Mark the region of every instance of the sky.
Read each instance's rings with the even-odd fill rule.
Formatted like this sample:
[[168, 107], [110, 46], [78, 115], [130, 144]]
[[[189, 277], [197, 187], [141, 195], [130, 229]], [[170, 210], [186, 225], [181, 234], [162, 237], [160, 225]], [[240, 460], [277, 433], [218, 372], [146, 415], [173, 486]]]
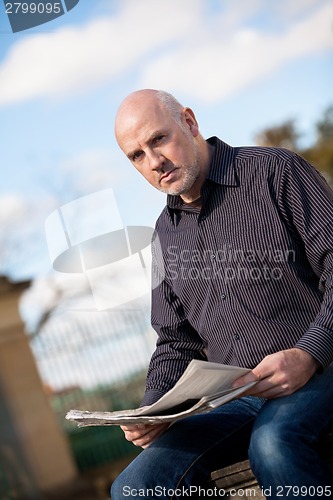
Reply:
[[[2, 2], [0, 2], [0, 121], [1, 127], [0, 170], [0, 273], [15, 281], [35, 279], [34, 285], [23, 301], [23, 313], [33, 329], [40, 315], [57, 302], [59, 287], [63, 287], [63, 297], [70, 295], [69, 290], [87, 288], [86, 276], [68, 273], [66, 287], [62, 282], [63, 273], [52, 271], [53, 260], [49, 252], [45, 228], [52, 214], [59, 214], [59, 207], [70, 207], [79, 200], [101, 193], [100, 200], [112, 189], [118, 226], [138, 225], [152, 227], [165, 202], [165, 195], [154, 190], [133, 168], [116, 143], [113, 128], [117, 108], [125, 96], [138, 88], [159, 88], [172, 93], [183, 105], [193, 108], [204, 137], [216, 135], [233, 146], [255, 144], [255, 135], [265, 128], [295, 118], [305, 147], [315, 139], [315, 123], [332, 102], [333, 38], [333, 3], [328, 0], [81, 0], [74, 8], [61, 17], [40, 26], [13, 34]], [[104, 232], [101, 223], [107, 219], [101, 207], [92, 222], [96, 234]]]
[[164, 204], [164, 196], [153, 189], [133, 169], [116, 144], [113, 132], [114, 117], [121, 100], [130, 92], [139, 88], [161, 88], [174, 94], [182, 104], [190, 106], [195, 112], [204, 136], [217, 135], [231, 145], [254, 144], [256, 134], [264, 128], [295, 118], [305, 143], [313, 140], [314, 124], [332, 101], [333, 5], [330, 0], [147, 0], [80, 0], [75, 8], [51, 22], [13, 34], [3, 6], [0, 5], [0, 89], [1, 156], [0, 211], [0, 272], [16, 280], [42, 275], [52, 267], [45, 242], [44, 223], [49, 214], [64, 203], [105, 188], [113, 189], [124, 224], [152, 225]]

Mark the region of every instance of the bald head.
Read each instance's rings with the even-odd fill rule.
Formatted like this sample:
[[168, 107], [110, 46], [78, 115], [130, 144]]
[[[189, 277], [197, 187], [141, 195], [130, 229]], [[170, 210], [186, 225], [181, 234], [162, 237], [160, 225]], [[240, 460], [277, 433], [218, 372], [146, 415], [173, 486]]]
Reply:
[[165, 91], [152, 89], [141, 89], [130, 94], [124, 99], [118, 109], [115, 122], [115, 135], [118, 142], [119, 142], [118, 136], [120, 132], [124, 127], [126, 121], [129, 122], [134, 119], [139, 110], [143, 112], [156, 108], [170, 114], [173, 120], [175, 120], [182, 127], [182, 112], [184, 108], [175, 97]]

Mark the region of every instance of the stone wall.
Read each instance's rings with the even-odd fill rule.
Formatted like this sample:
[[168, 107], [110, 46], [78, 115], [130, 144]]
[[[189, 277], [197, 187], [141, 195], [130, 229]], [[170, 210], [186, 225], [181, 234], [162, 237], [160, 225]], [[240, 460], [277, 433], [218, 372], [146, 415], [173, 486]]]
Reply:
[[42, 385], [18, 311], [18, 303], [21, 293], [30, 284], [26, 283], [14, 284], [9, 282], [6, 278], [0, 277], [0, 483], [0, 487], [6, 488], [10, 491], [13, 498], [40, 498], [40, 492], [46, 492], [73, 482], [77, 477], [77, 471], [65, 437], [50, 406]]

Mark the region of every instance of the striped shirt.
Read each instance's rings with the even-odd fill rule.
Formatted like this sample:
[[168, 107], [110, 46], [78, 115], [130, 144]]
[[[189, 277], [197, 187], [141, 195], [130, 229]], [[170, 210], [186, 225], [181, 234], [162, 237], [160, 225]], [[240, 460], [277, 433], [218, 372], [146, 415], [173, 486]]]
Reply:
[[312, 354], [324, 368], [333, 361], [333, 193], [323, 178], [310, 164], [293, 152], [277, 148], [251, 147], [231, 147], [218, 139], [212, 138], [207, 140], [215, 149], [210, 170], [201, 190], [201, 207], [185, 205], [179, 196], [168, 196], [166, 206], [157, 221], [153, 258], [152, 324], [158, 335], [156, 347], [148, 370], [146, 392], [142, 404], [151, 404], [173, 386], [193, 358], [253, 368], [268, 354], [294, 347], [300, 348]]

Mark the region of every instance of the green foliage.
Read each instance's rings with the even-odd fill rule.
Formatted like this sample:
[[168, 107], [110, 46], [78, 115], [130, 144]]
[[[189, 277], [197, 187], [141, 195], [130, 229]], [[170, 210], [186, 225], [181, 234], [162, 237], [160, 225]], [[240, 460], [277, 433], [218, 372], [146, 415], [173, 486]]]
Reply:
[[279, 125], [267, 128], [257, 134], [255, 138], [256, 144], [264, 146], [283, 147], [294, 151], [298, 153], [306, 159], [318, 169], [325, 176], [329, 183], [333, 186], [333, 104], [327, 107], [322, 116], [315, 125], [316, 134], [316, 138], [313, 144], [306, 148], [299, 147], [299, 141], [301, 134], [298, 130], [294, 120], [288, 120]]
[[256, 143], [259, 145], [264, 146], [281, 147], [293, 150], [295, 151], [297, 147], [297, 143], [300, 135], [296, 129], [295, 120], [287, 120], [287, 121], [277, 126], [273, 126], [263, 130], [256, 137]]
[[323, 118], [317, 122], [316, 126], [317, 132], [317, 142], [319, 143], [324, 142], [324, 143], [330, 140], [332, 141], [333, 135], [333, 105], [330, 105], [325, 111], [323, 115]]

